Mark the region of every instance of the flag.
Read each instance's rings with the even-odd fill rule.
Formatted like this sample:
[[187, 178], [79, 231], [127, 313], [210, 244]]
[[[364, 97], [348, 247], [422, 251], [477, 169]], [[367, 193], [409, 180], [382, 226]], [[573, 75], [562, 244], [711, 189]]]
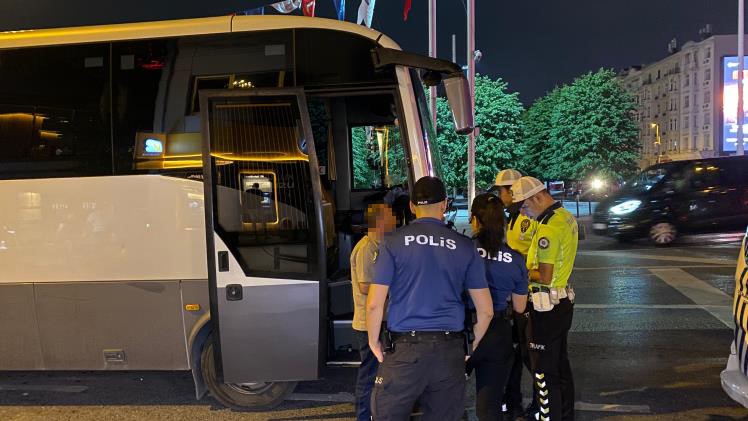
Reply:
[[301, 6], [301, 0], [287, 0], [276, 3], [270, 5], [279, 12], [286, 14], [290, 13], [295, 10]]
[[305, 16], [314, 17], [315, 13], [315, 0], [302, 0], [302, 9], [303, 13]]
[[259, 8], [248, 10], [243, 11], [241, 14], [246, 15], [264, 15], [264, 7], [261, 7]]
[[411, 8], [411, 0], [405, 0], [405, 3], [403, 13], [403, 17], [404, 21], [407, 21], [408, 15]]
[[371, 27], [373, 16], [374, 9], [376, 0], [362, 0], [358, 12], [357, 23], [360, 24], [364, 23], [367, 27]]
[[333, 4], [336, 11], [338, 20], [345, 20], [345, 0], [333, 0]]

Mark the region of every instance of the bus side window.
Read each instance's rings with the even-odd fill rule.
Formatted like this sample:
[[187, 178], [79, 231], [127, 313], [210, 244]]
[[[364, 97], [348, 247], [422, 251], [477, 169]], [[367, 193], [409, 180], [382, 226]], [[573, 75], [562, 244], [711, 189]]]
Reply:
[[137, 154], [135, 150], [137, 134], [158, 132], [162, 130], [161, 125], [164, 99], [169, 81], [164, 75], [170, 72], [170, 54], [174, 54], [174, 40], [147, 40], [139, 41], [116, 42], [112, 44], [112, 52], [113, 82], [112, 86], [113, 106], [114, 170], [115, 174], [128, 174], [134, 171], [133, 157]]
[[353, 162], [352, 171], [352, 184], [353, 190], [376, 190], [390, 188], [399, 185], [407, 185], [407, 178], [408, 170], [399, 128], [396, 124], [391, 125], [369, 126], [361, 126], [351, 127], [352, 157]]
[[111, 174], [111, 148], [109, 118], [109, 43], [19, 49], [0, 52], [0, 152], [0, 178], [73, 177]]

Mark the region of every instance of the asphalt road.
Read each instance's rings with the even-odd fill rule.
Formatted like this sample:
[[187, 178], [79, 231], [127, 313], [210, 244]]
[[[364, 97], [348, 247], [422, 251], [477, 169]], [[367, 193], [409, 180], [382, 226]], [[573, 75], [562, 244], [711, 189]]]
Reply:
[[[582, 241], [573, 279], [577, 296], [573, 329], [570, 335], [570, 352], [577, 387], [577, 420], [748, 420], [748, 411], [732, 402], [721, 390], [719, 376], [726, 363], [732, 335], [730, 309], [735, 263], [739, 249], [739, 233], [688, 237], [669, 248], [655, 248], [644, 242], [621, 244], [608, 239], [591, 236]], [[195, 402], [191, 374], [182, 372], [58, 373], [0, 373], [0, 420], [289, 420], [324, 420], [351, 419], [353, 415], [352, 397], [355, 367], [330, 367], [322, 380], [300, 384], [292, 398], [273, 411], [256, 413], [234, 412], [221, 407], [211, 397]], [[467, 411], [470, 418], [472, 402], [468, 398]]]

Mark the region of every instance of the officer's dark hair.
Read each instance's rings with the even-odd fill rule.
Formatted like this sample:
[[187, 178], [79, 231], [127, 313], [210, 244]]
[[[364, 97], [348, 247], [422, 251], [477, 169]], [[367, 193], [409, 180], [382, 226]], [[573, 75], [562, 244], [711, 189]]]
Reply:
[[476, 237], [480, 246], [484, 249], [491, 255], [495, 255], [501, 248], [504, 244], [505, 218], [504, 207], [501, 201], [496, 195], [489, 193], [485, 193], [475, 197], [472, 203], [471, 210], [471, 216], [476, 218], [480, 223], [480, 227]]

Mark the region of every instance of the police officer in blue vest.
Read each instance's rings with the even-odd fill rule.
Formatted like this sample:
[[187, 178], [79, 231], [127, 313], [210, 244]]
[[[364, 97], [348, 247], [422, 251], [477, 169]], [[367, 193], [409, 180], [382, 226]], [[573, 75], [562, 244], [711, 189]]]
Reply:
[[[373, 420], [407, 420], [416, 401], [420, 403], [424, 421], [448, 421], [460, 419], [463, 415], [466, 383], [464, 338], [465, 308], [463, 293], [467, 290], [476, 308], [477, 322], [474, 326], [474, 349], [480, 343], [493, 316], [493, 305], [487, 283], [484, 263], [471, 240], [448, 228], [442, 220], [446, 207], [446, 190], [442, 181], [434, 177], [423, 177], [415, 183], [411, 198], [411, 208], [417, 219], [410, 224], [394, 231], [381, 242], [367, 304], [367, 327], [370, 347], [380, 363], [372, 395]], [[389, 293], [388, 326], [394, 349], [384, 352], [380, 338], [380, 328], [386, 299]]]

